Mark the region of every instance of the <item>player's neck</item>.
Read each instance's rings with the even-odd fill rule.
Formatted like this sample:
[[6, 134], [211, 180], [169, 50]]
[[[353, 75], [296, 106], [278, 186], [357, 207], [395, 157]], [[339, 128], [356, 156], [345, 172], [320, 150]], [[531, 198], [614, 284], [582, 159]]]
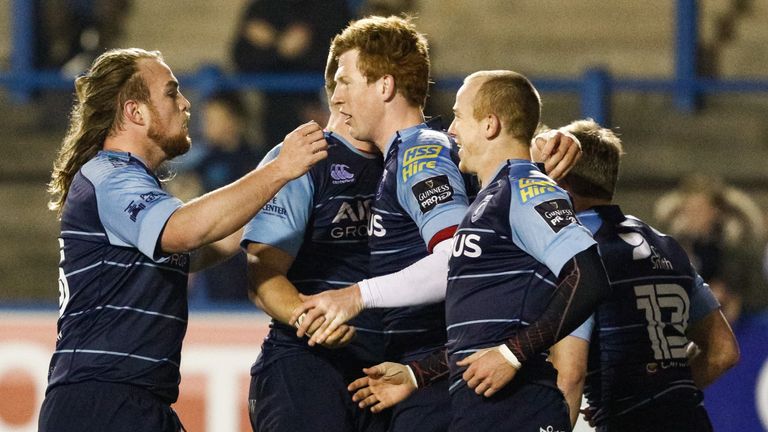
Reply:
[[337, 136], [341, 137], [358, 150], [365, 153], [376, 154], [380, 153], [377, 147], [373, 143], [357, 140], [352, 137], [348, 132], [345, 132], [343, 127], [338, 129], [333, 129], [328, 126], [327, 130], [331, 131]]
[[382, 153], [385, 152], [387, 146], [397, 132], [404, 129], [419, 125], [425, 121], [423, 112], [420, 107], [409, 106], [404, 100], [399, 103], [388, 106], [374, 139], [376, 146]]
[[496, 172], [501, 164], [508, 160], [515, 159], [530, 160], [530, 154], [528, 149], [519, 144], [505, 143], [493, 144], [493, 142], [488, 142], [489, 150], [484, 156], [479, 165], [480, 167], [477, 173], [478, 178], [483, 186], [492, 180], [492, 177]]
[[146, 136], [134, 136], [127, 131], [121, 131], [116, 134], [107, 136], [104, 142], [103, 149], [107, 151], [113, 151], [130, 153], [138, 157], [144, 161], [149, 169], [154, 171], [167, 157], [160, 147]]

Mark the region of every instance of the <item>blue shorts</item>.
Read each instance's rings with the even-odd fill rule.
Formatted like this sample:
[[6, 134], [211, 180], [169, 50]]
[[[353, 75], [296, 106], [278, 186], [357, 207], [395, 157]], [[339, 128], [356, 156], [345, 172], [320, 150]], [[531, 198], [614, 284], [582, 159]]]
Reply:
[[[343, 371], [328, 360], [309, 352], [305, 352], [277, 359], [261, 367], [252, 375], [249, 393], [249, 411], [251, 425], [254, 431], [265, 432], [304, 431], [373, 432], [382, 432], [387, 430], [389, 413], [373, 415], [370, 411], [360, 409], [352, 400], [352, 395], [347, 389], [349, 379], [345, 379]], [[363, 376], [360, 369], [358, 376]]]
[[448, 378], [437, 381], [429, 386], [415, 392], [410, 397], [393, 408], [390, 432], [408, 432], [412, 431], [427, 432], [442, 432], [447, 430], [451, 420], [451, 402], [448, 390]]
[[567, 404], [560, 390], [544, 385], [513, 381], [489, 398], [477, 394], [465, 384], [461, 384], [453, 392], [451, 396], [453, 417], [451, 422], [450, 431], [493, 431], [497, 432], [512, 431], [530, 431], [567, 432], [572, 431]]
[[104, 431], [117, 432], [176, 432], [184, 430], [176, 414], [168, 404], [160, 400], [146, 389], [126, 384], [89, 381], [81, 383], [62, 385], [54, 388], [47, 393], [41, 408], [38, 425], [38, 432], [54, 431], [59, 432], [100, 432]]
[[628, 414], [606, 420], [606, 424], [597, 426], [596, 431], [601, 432], [647, 432], [664, 431], [687, 432], [711, 432], [713, 428], [707, 413], [702, 405], [692, 406], [670, 403], [664, 403], [656, 406], [632, 411]]

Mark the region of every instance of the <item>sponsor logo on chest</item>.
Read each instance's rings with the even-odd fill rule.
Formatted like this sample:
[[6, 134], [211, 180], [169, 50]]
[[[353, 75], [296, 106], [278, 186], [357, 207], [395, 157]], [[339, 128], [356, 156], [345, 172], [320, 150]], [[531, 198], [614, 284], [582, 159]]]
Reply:
[[368, 234], [368, 224], [370, 217], [370, 207], [371, 199], [367, 199], [349, 202], [343, 201], [339, 207], [335, 216], [332, 221], [332, 225], [330, 229], [330, 236], [334, 239], [358, 239], [367, 238]]
[[453, 240], [452, 257], [458, 257], [463, 256], [471, 258], [476, 258], [482, 256], [482, 249], [480, 245], [481, 238], [479, 234], [471, 233], [467, 234], [463, 233], [455, 235]]

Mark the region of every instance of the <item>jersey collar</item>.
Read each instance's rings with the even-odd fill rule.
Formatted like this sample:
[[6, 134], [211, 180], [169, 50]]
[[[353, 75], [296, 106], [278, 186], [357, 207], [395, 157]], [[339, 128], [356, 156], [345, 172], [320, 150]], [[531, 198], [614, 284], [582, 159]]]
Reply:
[[403, 142], [420, 131], [422, 129], [430, 129], [429, 125], [425, 123], [420, 123], [420, 124], [410, 127], [396, 131], [394, 135], [390, 138], [386, 147], [383, 153], [386, 155], [393, 144], [397, 141]]
[[[523, 159], [507, 159], [499, 164], [490, 179], [495, 179], [504, 168], [508, 166], [511, 167], [515, 165], [519, 165], [523, 164], [534, 165], [534, 167], [539, 168], [536, 164], [529, 160]], [[483, 189], [486, 187], [483, 185]]]
[[100, 156], [116, 158], [126, 163], [127, 164], [132, 162], [130, 161], [135, 161], [160, 184], [161, 184], [160, 180], [154, 172], [150, 170], [146, 162], [140, 157], [136, 155], [129, 152], [118, 151], [110, 150], [100, 150], [98, 154]]
[[340, 135], [336, 134], [332, 131], [326, 131], [327, 134], [337, 140], [343, 144], [353, 152], [356, 154], [368, 159], [375, 159], [380, 156], [376, 154], [364, 152], [359, 149], [350, 143], [344, 138]]

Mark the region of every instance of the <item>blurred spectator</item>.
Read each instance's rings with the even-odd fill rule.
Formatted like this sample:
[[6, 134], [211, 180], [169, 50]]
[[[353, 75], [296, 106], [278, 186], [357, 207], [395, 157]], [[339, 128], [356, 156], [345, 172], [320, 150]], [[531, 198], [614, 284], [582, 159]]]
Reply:
[[[255, 168], [271, 147], [253, 145], [249, 142], [246, 132], [246, 123], [248, 116], [240, 95], [234, 92], [221, 92], [213, 95], [203, 102], [202, 114], [203, 122], [200, 142], [193, 144], [202, 148], [203, 154], [192, 167], [180, 173], [169, 183], [168, 188], [172, 193], [185, 201], [233, 182]], [[190, 276], [189, 291], [193, 299], [205, 299], [218, 302], [248, 301], [245, 268], [245, 254], [241, 252], [230, 259], [211, 268]]]
[[356, 16], [363, 17], [373, 15], [387, 16], [394, 15], [398, 15], [411, 12], [414, 8], [415, 0], [365, 0], [356, 5]]
[[59, 69], [68, 75], [74, 76], [87, 69], [96, 57], [107, 49], [115, 47], [118, 37], [122, 34], [124, 22], [132, 4], [132, 0], [37, 0], [35, 4], [36, 26], [38, 33], [36, 39], [36, 67], [40, 69]]
[[757, 205], [746, 193], [725, 184], [721, 180], [703, 175], [693, 175], [683, 179], [677, 189], [661, 197], [656, 204], [656, 218], [668, 233], [677, 238], [690, 255], [695, 267], [710, 286], [722, 305], [724, 313], [730, 322], [735, 322], [743, 311], [754, 312], [765, 308], [768, 304], [768, 293], [761, 271], [761, 254], [764, 246], [765, 232], [763, 213]]
[[[239, 72], [248, 73], [311, 73], [322, 76], [331, 39], [347, 24], [351, 16], [346, 0], [251, 0], [246, 9], [237, 34], [233, 49], [233, 60]], [[265, 142], [275, 145], [297, 125], [312, 119], [323, 125], [328, 115], [326, 106], [321, 100], [321, 86], [314, 92], [266, 92], [263, 96], [262, 118]]]
[[202, 182], [203, 192], [207, 192], [218, 188], [230, 183], [256, 167], [272, 146], [254, 145], [248, 142], [246, 135], [246, 123], [248, 116], [241, 98], [237, 92], [221, 92], [213, 95], [204, 102], [203, 111], [202, 143], [205, 147], [206, 152], [201, 160], [193, 169], [198, 175]]

